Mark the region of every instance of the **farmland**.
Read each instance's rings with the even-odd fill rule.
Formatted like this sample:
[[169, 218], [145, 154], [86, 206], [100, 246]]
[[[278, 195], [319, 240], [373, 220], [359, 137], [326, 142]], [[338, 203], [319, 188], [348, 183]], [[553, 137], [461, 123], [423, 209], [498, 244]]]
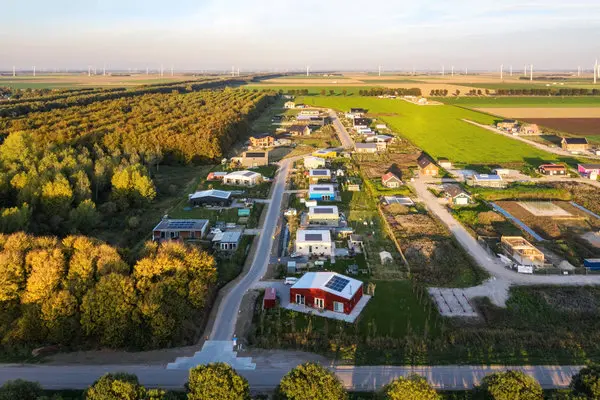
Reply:
[[494, 117], [457, 107], [441, 106], [417, 106], [401, 100], [381, 99], [365, 97], [350, 98], [342, 97], [320, 97], [305, 97], [303, 101], [310, 105], [329, 107], [342, 111], [347, 110], [352, 107], [363, 107], [369, 110], [369, 114], [386, 114], [376, 118], [383, 120], [393, 131], [406, 138], [436, 158], [447, 157], [455, 163], [472, 164], [484, 164], [527, 163], [534, 159], [547, 161], [556, 160], [556, 156], [510, 139], [471, 125], [461, 120], [467, 119], [487, 124], [493, 123]]
[[[530, 123], [534, 123], [546, 128], [559, 131], [566, 132], [576, 135], [589, 136], [600, 136], [600, 118], [531, 118], [527, 117], [523, 119]], [[600, 137], [598, 137], [599, 141]]]
[[553, 97], [529, 96], [527, 97], [452, 97], [435, 99], [450, 105], [455, 105], [468, 108], [487, 107], [507, 107], [511, 108], [522, 107], [535, 107], [542, 108], [557, 107], [561, 108], [566, 107], [600, 107], [600, 97], [588, 97], [590, 96], [579, 97], [574, 96], [568, 97]]

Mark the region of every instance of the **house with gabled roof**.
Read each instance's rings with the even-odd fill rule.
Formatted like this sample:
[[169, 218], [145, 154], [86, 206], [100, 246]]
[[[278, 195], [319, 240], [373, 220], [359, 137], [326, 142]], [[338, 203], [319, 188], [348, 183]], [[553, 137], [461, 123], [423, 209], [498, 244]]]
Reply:
[[421, 174], [429, 176], [437, 176], [439, 173], [439, 168], [427, 154], [423, 152], [418, 158], [417, 161]]
[[383, 175], [381, 179], [382, 183], [383, 186], [389, 188], [397, 188], [401, 186], [402, 185], [402, 181], [401, 180], [397, 175], [390, 171]]
[[290, 303], [312, 307], [316, 309], [333, 311], [337, 313], [350, 314], [360, 300], [363, 296], [363, 282], [334, 272], [306, 272], [290, 289]]

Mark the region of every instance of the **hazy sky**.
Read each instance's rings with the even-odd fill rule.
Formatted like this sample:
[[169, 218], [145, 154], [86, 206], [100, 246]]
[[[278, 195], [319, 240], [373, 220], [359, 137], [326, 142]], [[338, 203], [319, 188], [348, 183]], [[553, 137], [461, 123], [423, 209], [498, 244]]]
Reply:
[[161, 64], [181, 70], [228, 69], [233, 65], [246, 69], [299, 69], [310, 63], [312, 69], [376, 69], [379, 63], [386, 69], [440, 69], [442, 64], [458, 68], [491, 69], [502, 63], [521, 69], [524, 63], [532, 63], [540, 69], [591, 67], [600, 53], [600, 0], [320, 0], [289, 1], [280, 0], [3, 0], [0, 30], [0, 68], [30, 68], [33, 64], [40, 68], [85, 68], [89, 65], [101, 66], [105, 63], [110, 68], [156, 68]]

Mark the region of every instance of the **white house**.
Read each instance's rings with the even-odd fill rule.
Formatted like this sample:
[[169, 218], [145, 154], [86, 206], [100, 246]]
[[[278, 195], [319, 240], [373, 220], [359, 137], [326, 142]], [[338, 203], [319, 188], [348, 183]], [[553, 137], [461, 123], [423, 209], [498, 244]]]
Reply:
[[263, 178], [261, 174], [253, 171], [245, 170], [240, 171], [235, 171], [230, 173], [223, 177], [223, 182], [225, 185], [240, 186], [254, 186], [262, 182]]
[[320, 157], [311, 156], [307, 156], [305, 157], [304, 158], [304, 164], [305, 168], [314, 169], [318, 168], [326, 166], [325, 165], [325, 159]]
[[356, 143], [355, 146], [355, 152], [358, 153], [377, 153], [378, 151], [378, 147], [376, 143]]
[[335, 200], [335, 190], [333, 185], [329, 184], [309, 184], [308, 200], [325, 201], [331, 201]]
[[285, 101], [284, 108], [287, 109], [294, 109], [296, 105], [293, 101], [287, 101], [286, 103]]
[[331, 239], [331, 235], [329, 230], [297, 230], [296, 236], [295, 251], [297, 254], [305, 256], [319, 255], [324, 256], [331, 256], [334, 251], [334, 246]]
[[339, 212], [337, 206], [317, 206], [313, 207], [309, 207], [308, 218], [309, 223], [313, 224], [326, 225], [337, 226], [339, 223]]

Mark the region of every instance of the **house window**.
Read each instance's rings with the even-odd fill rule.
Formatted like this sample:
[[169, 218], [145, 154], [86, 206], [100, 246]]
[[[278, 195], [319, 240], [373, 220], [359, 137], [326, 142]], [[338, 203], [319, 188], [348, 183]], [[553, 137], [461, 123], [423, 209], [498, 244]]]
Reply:
[[316, 308], [323, 309], [324, 307], [324, 299], [320, 298], [315, 298], [314, 301], [314, 307]]
[[298, 294], [296, 294], [295, 297], [295, 303], [300, 304], [305, 304], [305, 299], [304, 295]]
[[334, 301], [333, 304], [334, 311], [337, 312], [343, 313], [344, 311], [344, 305], [343, 303]]

